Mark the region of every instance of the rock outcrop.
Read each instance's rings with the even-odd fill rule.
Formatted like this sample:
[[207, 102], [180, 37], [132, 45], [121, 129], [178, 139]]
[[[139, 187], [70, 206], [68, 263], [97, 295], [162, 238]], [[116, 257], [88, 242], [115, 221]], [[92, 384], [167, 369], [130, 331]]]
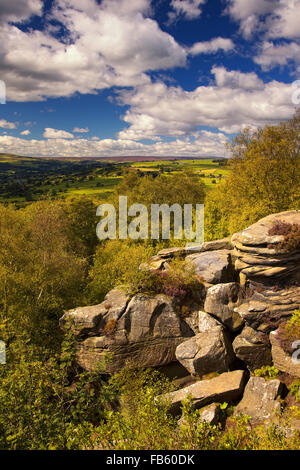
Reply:
[[[254, 370], [272, 364], [280, 371], [294, 378], [300, 376], [300, 364], [282, 349], [275, 331], [281, 323], [287, 321], [300, 306], [300, 247], [291, 252], [275, 245], [283, 241], [283, 235], [269, 235], [274, 223], [283, 222], [300, 225], [300, 211], [290, 211], [266, 217], [229, 239], [206, 242], [197, 247], [176, 247], [162, 250], [139, 269], [164, 273], [163, 278], [167, 277], [172, 260], [176, 257], [186, 261], [181, 269], [193, 267], [197, 285], [185, 300], [162, 294], [141, 294], [130, 296], [124, 289], [116, 288], [109, 292], [104, 301], [98, 305], [73, 309], [65, 313], [59, 322], [63, 328], [72, 328], [77, 338], [77, 359], [82, 368], [93, 371], [99, 361], [112, 354], [112, 359], [105, 365], [107, 373], [118, 371], [127, 364], [133, 367], [158, 367], [172, 365], [186, 369], [187, 380], [181, 378], [181, 388], [165, 397], [172, 401], [172, 409], [179, 410], [182, 401], [190, 394], [195, 407], [201, 408], [214, 402], [236, 402], [242, 395], [246, 379]], [[243, 398], [236, 408], [236, 414], [246, 413], [257, 422], [269, 420], [280, 408], [281, 383], [277, 380], [267, 381], [261, 377], [251, 377], [246, 387]], [[208, 409], [208, 422], [217, 418]], [[207, 381], [207, 374], [213, 375], [217, 373], [222, 374]], [[183, 385], [195, 381], [191, 386]]]

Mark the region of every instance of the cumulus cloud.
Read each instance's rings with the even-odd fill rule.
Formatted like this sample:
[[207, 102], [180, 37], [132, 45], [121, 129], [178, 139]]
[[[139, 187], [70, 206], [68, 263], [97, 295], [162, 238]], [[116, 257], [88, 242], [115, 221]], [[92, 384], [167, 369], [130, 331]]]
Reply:
[[16, 129], [17, 125], [17, 123], [11, 122], [9, 122], [4, 119], [0, 119], [0, 128], [9, 129]]
[[63, 130], [58, 130], [51, 128], [45, 128], [43, 135], [44, 138], [51, 139], [73, 139], [74, 137], [74, 135], [73, 134]]
[[73, 130], [74, 133], [87, 133], [89, 132], [89, 128], [83, 128], [75, 127]]
[[212, 68], [212, 73], [214, 74], [217, 87], [222, 87], [238, 89], [245, 90], [263, 90], [265, 87], [264, 82], [253, 72], [248, 73], [244, 73], [235, 70], [231, 71], [226, 70], [225, 67], [218, 67], [216, 66]]
[[200, 54], [209, 54], [218, 52], [220, 50], [227, 52], [233, 49], [234, 49], [234, 44], [232, 40], [225, 38], [219, 37], [213, 39], [209, 41], [198, 42], [193, 45], [189, 50], [189, 54], [193, 56]]
[[224, 156], [225, 149], [224, 145], [227, 141], [227, 137], [222, 133], [216, 133], [205, 131], [197, 133], [193, 139], [188, 138], [184, 139], [177, 139], [170, 142], [157, 142], [153, 144], [145, 144], [131, 140], [115, 139], [92, 140], [84, 139], [79, 139], [69, 140], [65, 139], [43, 140], [31, 140], [10, 136], [0, 136], [0, 151], [8, 153], [12, 152], [23, 155], [34, 156], [45, 156], [50, 157], [54, 156], [69, 157], [102, 157], [125, 156], [147, 156], [151, 155], [160, 156]]
[[300, 34], [299, 26], [300, 8], [300, 0], [227, 0], [228, 5], [225, 11], [230, 15], [232, 19], [240, 24], [240, 30], [245, 38], [249, 38], [256, 32], [263, 32], [268, 38], [299, 38]]
[[151, 79], [146, 75], [147, 71], [185, 66], [187, 53], [184, 47], [178, 44], [171, 35], [161, 30], [157, 22], [146, 15], [151, 5], [150, 0], [105, 0], [100, 5], [94, 0], [56, 0], [48, 19], [48, 23], [55, 22], [64, 25], [64, 31], [68, 32], [63, 36], [53, 36], [51, 29], [23, 31], [15, 25], [4, 24], [0, 31], [0, 52], [1, 56], [0, 75], [7, 85], [7, 99], [15, 101], [38, 101], [50, 97], [70, 96], [76, 92], [84, 94], [91, 93], [114, 86], [133, 86], [149, 83]]
[[268, 25], [268, 36], [271, 38], [283, 38], [283, 37], [292, 39], [299, 38], [300, 36], [299, 20], [300, 16], [300, 0], [280, 0], [278, 8], [275, 11], [273, 16], [269, 18]]
[[35, 15], [41, 16], [43, 7], [43, 2], [40, 0], [1, 0], [0, 5], [0, 23], [7, 22], [19, 22], [24, 21]]
[[201, 15], [202, 11], [201, 6], [202, 4], [206, 3], [206, 0], [171, 0], [170, 6], [175, 10], [169, 13], [169, 21], [175, 21], [176, 17], [181, 16], [188, 20], [192, 20], [197, 18]]
[[27, 136], [25, 135], [30, 135], [31, 134], [30, 130], [25, 130], [23, 131], [19, 134], [24, 135]]
[[262, 45], [260, 52], [254, 59], [257, 64], [261, 65], [263, 69], [269, 69], [275, 66], [279, 65], [283, 66], [288, 64], [289, 62], [293, 62], [297, 65], [299, 71], [300, 61], [300, 44], [295, 42], [280, 44], [276, 45], [272, 42], [265, 41]]
[[193, 135], [202, 126], [219, 128], [223, 132], [237, 132], [247, 125], [260, 126], [291, 118], [294, 111], [291, 99], [293, 90], [291, 85], [274, 81], [265, 84], [253, 73], [242, 73], [238, 71], [227, 71], [223, 68], [215, 67], [211, 70], [215, 77], [216, 85], [208, 86], [201, 86], [192, 91], [186, 91], [179, 87], [168, 87], [162, 82], [142, 86], [132, 91], [122, 91], [120, 98], [123, 103], [130, 106], [123, 119], [129, 126], [118, 134], [120, 139], [151, 139], [155, 140], [161, 136], [182, 136]]

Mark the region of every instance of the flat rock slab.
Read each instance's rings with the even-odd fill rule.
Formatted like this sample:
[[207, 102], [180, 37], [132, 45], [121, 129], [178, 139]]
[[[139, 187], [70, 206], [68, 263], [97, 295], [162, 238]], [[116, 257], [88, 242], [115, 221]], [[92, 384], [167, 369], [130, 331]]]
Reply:
[[269, 337], [271, 342], [272, 348], [272, 356], [275, 368], [279, 369], [280, 371], [285, 372], [294, 377], [300, 377], [300, 368], [299, 353], [298, 356], [298, 361], [295, 360], [283, 350], [277, 338], [277, 331], [271, 332]]
[[256, 423], [264, 423], [275, 417], [281, 411], [281, 405], [279, 399], [282, 387], [280, 380], [267, 380], [262, 377], [251, 377], [246, 386], [242, 400], [237, 406], [234, 413], [236, 416], [241, 415], [246, 415], [251, 417]]
[[183, 400], [190, 396], [195, 408], [200, 408], [208, 404], [216, 402], [229, 402], [237, 400], [242, 394], [244, 386], [245, 376], [245, 371], [239, 370], [236, 371], [223, 373], [219, 376], [208, 380], [199, 381], [189, 386], [171, 393], [158, 397], [161, 400], [171, 402], [171, 411], [176, 412], [180, 411], [180, 406]]

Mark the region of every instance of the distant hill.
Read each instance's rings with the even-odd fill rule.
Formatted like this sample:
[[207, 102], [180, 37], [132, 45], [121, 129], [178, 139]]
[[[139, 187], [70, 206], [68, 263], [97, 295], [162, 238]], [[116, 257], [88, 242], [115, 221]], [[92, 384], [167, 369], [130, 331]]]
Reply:
[[98, 160], [102, 161], [125, 162], [139, 162], [160, 161], [164, 160], [168, 161], [185, 160], [202, 160], [212, 158], [218, 160], [224, 160], [224, 157], [218, 157], [212, 156], [208, 157], [198, 156], [192, 157], [170, 156], [166, 157], [152, 156], [127, 156], [105, 157], [44, 157], [28, 157], [16, 155], [14, 154], [0, 153], [0, 158], [18, 158], [25, 159], [29, 158], [34, 159], [43, 159], [66, 160]]

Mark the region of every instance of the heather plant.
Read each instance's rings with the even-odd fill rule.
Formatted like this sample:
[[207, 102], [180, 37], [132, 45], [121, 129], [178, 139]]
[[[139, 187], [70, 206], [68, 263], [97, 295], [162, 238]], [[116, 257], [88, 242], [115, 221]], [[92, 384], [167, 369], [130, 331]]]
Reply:
[[169, 263], [168, 268], [162, 271], [159, 270], [147, 271], [141, 269], [131, 287], [132, 291], [136, 293], [140, 292], [152, 294], [164, 294], [168, 296], [173, 297], [181, 303], [184, 303], [185, 300], [193, 297], [194, 293], [200, 288], [200, 283], [196, 276], [193, 266], [189, 265], [184, 261], [179, 259], [174, 259]]
[[278, 221], [269, 229], [268, 234], [272, 236], [275, 235], [281, 235], [284, 237], [282, 241], [278, 243], [274, 244], [269, 244], [267, 248], [273, 248], [277, 251], [292, 252], [300, 248], [300, 224], [290, 224], [283, 221]]

